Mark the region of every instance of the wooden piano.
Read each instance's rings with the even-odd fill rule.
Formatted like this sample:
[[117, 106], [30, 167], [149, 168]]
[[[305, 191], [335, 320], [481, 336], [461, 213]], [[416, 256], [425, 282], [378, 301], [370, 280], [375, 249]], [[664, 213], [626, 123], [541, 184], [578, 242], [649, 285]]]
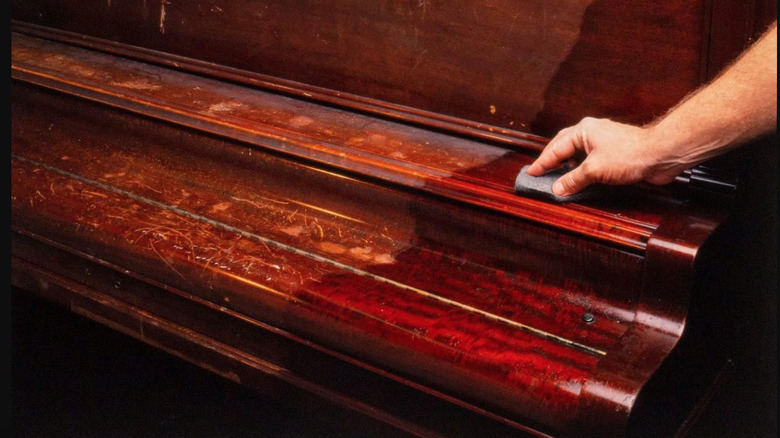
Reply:
[[740, 196], [745, 153], [699, 166], [664, 188], [640, 185], [619, 188], [609, 197], [563, 205], [514, 194], [513, 179], [556, 131], [589, 115], [642, 124], [660, 114], [720, 70], [776, 17], [776, 4], [768, 1], [441, 1], [112, 0], [12, 0], [11, 135], [12, 284], [251, 388], [294, 388], [381, 421], [410, 436], [684, 436], [732, 372], [741, 317], [733, 312], [734, 282], [722, 281], [753, 257], [728, 251], [746, 210]]

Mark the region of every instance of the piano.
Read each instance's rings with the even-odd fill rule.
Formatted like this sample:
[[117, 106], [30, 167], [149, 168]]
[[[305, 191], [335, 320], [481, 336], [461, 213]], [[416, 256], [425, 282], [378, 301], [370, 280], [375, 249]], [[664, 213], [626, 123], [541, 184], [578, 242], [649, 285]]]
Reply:
[[750, 321], [764, 321], [746, 297], [762, 295], [749, 267], [772, 255], [747, 245], [762, 241], [762, 213], [760, 174], [744, 169], [770, 167], [762, 145], [697, 166], [667, 186], [636, 185], [617, 188], [606, 197], [563, 204], [514, 193], [514, 178], [558, 130], [588, 115], [646, 124], [715, 75], [776, 18], [775, 1], [605, 1], [265, 0], [161, 1], [143, 0], [12, 0], [11, 43], [11, 284], [16, 287], [255, 390], [298, 391], [380, 421], [404, 436], [686, 436], [738, 370], [746, 339], [758, 332]]

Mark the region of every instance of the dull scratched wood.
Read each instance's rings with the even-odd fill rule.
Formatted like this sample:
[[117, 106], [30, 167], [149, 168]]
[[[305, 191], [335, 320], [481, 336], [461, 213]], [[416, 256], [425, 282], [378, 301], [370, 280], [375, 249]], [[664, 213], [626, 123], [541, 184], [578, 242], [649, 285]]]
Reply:
[[[373, 271], [382, 270], [384, 265], [397, 266], [401, 254], [410, 268], [387, 273], [392, 279], [426, 286], [477, 307], [493, 302], [506, 318], [525, 318], [552, 313], [569, 320], [576, 320], [583, 309], [581, 304], [567, 310], [556, 308], [564, 287], [571, 295], [576, 291], [591, 295], [594, 308], [600, 300], [624, 303], [631, 283], [622, 283], [626, 289], [604, 284], [604, 289], [566, 279], [575, 273], [593, 278], [611, 263], [618, 263], [624, 268], [638, 269], [638, 257], [605, 248], [593, 250], [604, 252], [603, 258], [573, 259], [569, 268], [549, 264], [549, 259], [560, 253], [544, 246], [566, 246], [541, 229], [509, 227], [507, 233], [522, 235], [533, 231], [539, 241], [525, 237], [525, 243], [513, 245], [504, 250], [505, 256], [497, 260], [485, 257], [504, 245], [497, 242], [503, 236], [483, 236], [483, 244], [461, 244], [459, 252], [453, 249], [454, 239], [450, 239], [449, 248], [439, 244], [433, 247], [429, 231], [423, 231], [416, 216], [426, 208], [429, 215], [435, 211], [421, 200], [349, 179], [323, 180], [321, 173], [304, 166], [291, 167], [284, 162], [261, 155], [248, 156], [251, 150], [214, 144], [211, 155], [183, 146], [171, 148], [170, 144], [184, 144], [194, 141], [193, 137], [179, 137], [170, 131], [155, 127], [156, 135], [171, 134], [166, 143], [153, 143], [149, 137], [138, 143], [121, 130], [111, 136], [124, 139], [121, 145], [106, 145], [102, 136], [94, 137], [82, 133], [88, 128], [112, 119], [104, 111], [88, 121], [70, 120], [26, 131], [24, 136], [63, 140], [41, 150], [42, 142], [15, 138], [22, 157], [123, 190], [251, 231], [262, 230], [269, 239], [347, 264], [357, 264]], [[253, 162], [251, 167], [222, 173], [220, 179], [204, 184], [207, 175], [213, 174], [233, 158], [243, 157], [242, 168]], [[546, 307], [534, 310], [517, 291], [518, 286], [532, 294], [540, 294], [537, 304]], [[29, 101], [16, 112], [17, 120], [25, 120], [37, 107]], [[436, 269], [448, 265], [460, 272], [463, 279], [449, 277]], [[516, 266], [507, 279], [505, 271], [492, 268], [496, 263], [511, 263]], [[631, 314], [605, 305], [606, 312], [619, 320]], [[175, 158], [182, 155], [201, 158], [183, 167]], [[439, 207], [441, 216], [464, 213], [456, 209]], [[460, 229], [441, 225], [439, 232], [460, 234]], [[66, 140], [79, 135], [77, 150]], [[462, 283], [459, 289], [448, 288], [449, 283]], [[116, 122], [100, 130], [111, 134], [110, 126]], [[69, 113], [75, 106], [70, 104], [65, 107]], [[457, 295], [462, 288], [470, 293]], [[540, 287], [539, 278], [547, 287]]]
[[[561, 321], [576, 321], [587, 311], [609, 316], [591, 328], [619, 333], [625, 328], [619, 324], [610, 327], [608, 320], [630, 321], [639, 287], [641, 258], [621, 251], [566, 238], [542, 229], [477, 214], [344, 177], [336, 178], [305, 165], [292, 165], [248, 148], [238, 148], [220, 143], [205, 143], [205, 139], [135, 122], [127, 128], [138, 133], [132, 136], [116, 128], [128, 120], [104, 111], [90, 112], [88, 119], [72, 119], [66, 115], [82, 105], [62, 102], [60, 109], [21, 97], [14, 116], [26, 126], [36, 126], [36, 112], [48, 112], [50, 124], [25, 130], [24, 137], [14, 136], [16, 155], [105, 184], [253, 232], [262, 229], [264, 237], [348, 264], [358, 264], [392, 279], [435, 292], [477, 308], [487, 307], [505, 318], [535, 321], [554, 334], [566, 331]], [[627, 274], [620, 279], [604, 280], [603, 271], [617, 269]], [[586, 329], [576, 336], [596, 343], [599, 336]], [[104, 136], [123, 139], [122, 143], [105, 143]], [[442, 268], [449, 265], [461, 275], [453, 276]], [[87, 134], [96, 126], [101, 126], [100, 135]], [[183, 163], [176, 159], [181, 156], [197, 158]], [[235, 170], [224, 171], [225, 163], [233, 163]], [[408, 268], [398, 270], [401, 256]], [[492, 221], [492, 227], [486, 230], [485, 221]], [[198, 149], [186, 146], [197, 141]], [[559, 308], [561, 300], [570, 302]], [[78, 146], [70, 140], [78, 137]], [[219, 174], [218, 180], [207, 176]]]
[[[251, 317], [303, 334], [394, 369], [429, 379], [445, 389], [453, 383], [452, 376], [461, 375], [456, 388], [447, 388], [548, 423], [570, 417], [578, 388], [598, 359], [598, 354], [560, 339], [547, 337], [457, 306], [382, 280], [288, 248], [278, 246], [228, 228], [144, 202], [18, 159], [14, 166], [14, 222], [33, 234], [48, 235], [66, 247], [80, 248], [91, 256], [119, 266], [130, 266], [150, 277]], [[440, 373], [446, 368], [452, 371], [445, 380]], [[38, 189], [48, 187], [47, 196]]]
[[643, 249], [648, 237], [669, 209], [674, 210], [684, 198], [669, 191], [653, 198], [641, 191], [630, 190], [620, 203], [600, 203], [594, 208], [586, 204], [555, 205], [514, 195], [513, 182], [519, 168], [533, 160], [531, 155], [329, 108], [181, 73], [14, 34], [13, 42], [12, 76], [144, 114], [335, 166], [383, 180], [428, 191], [475, 205], [544, 223], [637, 249]]

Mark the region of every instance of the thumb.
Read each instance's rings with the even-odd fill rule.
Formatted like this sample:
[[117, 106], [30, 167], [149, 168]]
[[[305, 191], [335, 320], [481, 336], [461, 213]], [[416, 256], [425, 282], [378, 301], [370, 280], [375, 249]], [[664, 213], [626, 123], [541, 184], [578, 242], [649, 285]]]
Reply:
[[553, 185], [553, 193], [558, 196], [569, 196], [579, 192], [591, 183], [591, 182], [582, 168], [583, 166], [582, 165], [561, 176]]

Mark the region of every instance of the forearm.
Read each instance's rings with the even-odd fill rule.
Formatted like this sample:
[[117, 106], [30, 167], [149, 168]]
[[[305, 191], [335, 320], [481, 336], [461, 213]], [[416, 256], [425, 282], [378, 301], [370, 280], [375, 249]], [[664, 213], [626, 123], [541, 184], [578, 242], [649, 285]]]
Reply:
[[549, 143], [527, 171], [528, 175], [539, 176], [563, 163], [581, 151], [587, 155], [579, 166], [562, 176], [553, 187], [554, 194], [561, 196], [576, 193], [591, 183], [628, 184], [643, 180], [655, 184], [668, 184], [684, 170], [723, 153], [775, 128], [777, 120], [777, 32], [775, 24], [714, 81], [690, 95], [665, 115], [647, 126], [640, 127], [618, 123], [607, 119], [585, 118], [576, 125], [561, 130]]
[[657, 154], [660, 162], [667, 162], [671, 159], [689, 167], [711, 158], [775, 128], [777, 120], [777, 34], [776, 23], [765, 34], [733, 64], [711, 83], [686, 99], [647, 129], [648, 138]]

